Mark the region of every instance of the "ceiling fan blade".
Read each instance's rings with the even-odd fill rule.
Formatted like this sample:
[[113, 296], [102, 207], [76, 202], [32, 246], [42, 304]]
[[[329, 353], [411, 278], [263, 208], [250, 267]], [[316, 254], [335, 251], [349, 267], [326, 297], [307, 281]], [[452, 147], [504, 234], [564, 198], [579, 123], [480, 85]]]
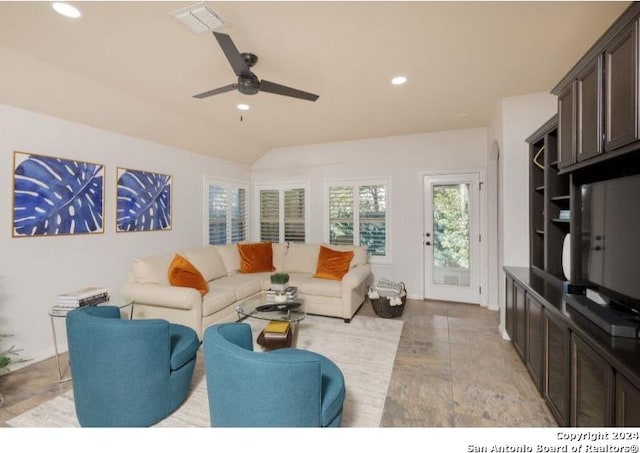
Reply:
[[208, 91], [198, 94], [194, 95], [193, 98], [197, 98], [200, 99], [227, 92], [232, 91], [237, 89], [238, 85], [234, 83], [229, 85]]
[[238, 76], [245, 74], [250, 73], [249, 67], [247, 65], [229, 35], [217, 32], [213, 32], [213, 34], [217, 40], [231, 66], [234, 72]]
[[260, 85], [260, 91], [268, 92], [269, 93], [287, 96], [315, 102], [320, 96], [314, 94], [292, 88], [264, 80], [261, 80]]

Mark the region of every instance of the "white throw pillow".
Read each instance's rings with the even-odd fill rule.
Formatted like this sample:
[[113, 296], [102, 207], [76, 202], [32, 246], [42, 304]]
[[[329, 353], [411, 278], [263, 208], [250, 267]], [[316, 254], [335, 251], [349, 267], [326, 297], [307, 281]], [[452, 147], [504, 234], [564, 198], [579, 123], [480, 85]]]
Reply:
[[198, 269], [206, 281], [210, 281], [217, 278], [223, 277], [227, 275], [227, 271], [223, 261], [217, 249], [213, 246], [204, 246], [185, 251], [181, 254], [192, 264]]
[[136, 282], [142, 284], [151, 284], [170, 285], [168, 277], [168, 270], [171, 262], [175, 254], [171, 253], [171, 254], [145, 258], [136, 258], [133, 263], [132, 269]]
[[234, 275], [239, 272], [240, 266], [240, 255], [236, 244], [230, 244], [228, 245], [218, 245], [214, 246], [218, 252], [224, 264], [228, 276]]
[[294, 243], [290, 243], [284, 260], [282, 272], [298, 272], [314, 274], [316, 272], [317, 264], [320, 248], [320, 244], [312, 244]]

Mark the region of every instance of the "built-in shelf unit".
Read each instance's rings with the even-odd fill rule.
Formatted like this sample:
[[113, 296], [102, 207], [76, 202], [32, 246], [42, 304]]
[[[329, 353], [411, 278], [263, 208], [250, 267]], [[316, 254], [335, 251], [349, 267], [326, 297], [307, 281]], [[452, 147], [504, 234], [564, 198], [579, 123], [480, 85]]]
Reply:
[[558, 115], [554, 115], [526, 140], [529, 145], [530, 217], [530, 266], [542, 274], [548, 274], [559, 280], [567, 280], [564, 275], [562, 265], [562, 250], [565, 236], [570, 233], [570, 218], [561, 215], [561, 211], [566, 212], [570, 210], [571, 191], [570, 174], [559, 174], [558, 161]]

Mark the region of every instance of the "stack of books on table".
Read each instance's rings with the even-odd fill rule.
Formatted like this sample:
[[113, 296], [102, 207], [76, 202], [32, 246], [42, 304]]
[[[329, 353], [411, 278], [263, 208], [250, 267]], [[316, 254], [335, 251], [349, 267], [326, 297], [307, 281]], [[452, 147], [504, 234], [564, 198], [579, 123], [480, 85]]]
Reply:
[[51, 310], [53, 314], [64, 314], [71, 310], [81, 307], [95, 305], [109, 301], [108, 289], [101, 287], [87, 287], [82, 289], [58, 295], [58, 299], [57, 304], [53, 306]]
[[289, 321], [270, 321], [263, 331], [263, 333], [265, 340], [286, 340], [289, 333], [290, 327]]
[[[295, 302], [297, 295], [298, 287], [291, 286], [284, 290], [287, 295], [287, 302]], [[268, 302], [273, 302], [276, 294], [281, 292], [277, 290], [269, 289], [266, 292], [266, 298]]]

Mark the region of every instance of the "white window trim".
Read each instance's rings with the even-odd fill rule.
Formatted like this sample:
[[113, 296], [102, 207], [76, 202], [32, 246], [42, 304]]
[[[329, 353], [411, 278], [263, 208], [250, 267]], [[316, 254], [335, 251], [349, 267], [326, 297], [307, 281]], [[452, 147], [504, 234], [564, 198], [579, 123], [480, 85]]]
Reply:
[[[202, 191], [202, 241], [203, 245], [209, 245], [209, 208], [208, 204], [209, 200], [208, 185], [215, 185], [227, 188], [235, 188], [244, 189], [246, 196], [245, 200], [246, 204], [245, 209], [246, 238], [248, 239], [250, 234], [250, 219], [251, 205], [249, 193], [249, 183], [243, 181], [223, 179], [205, 175], [203, 178]], [[232, 219], [227, 211], [227, 234], [228, 242], [231, 238]]]
[[304, 189], [305, 193], [305, 212], [304, 216], [305, 224], [305, 242], [309, 242], [310, 226], [310, 181], [303, 182], [290, 182], [263, 184], [254, 184], [253, 201], [254, 217], [253, 228], [253, 241], [260, 241], [260, 190], [277, 190], [279, 194], [279, 242], [284, 242], [284, 192], [288, 190], [297, 189]]
[[[391, 177], [378, 177], [376, 178], [362, 178], [324, 179], [323, 208], [324, 213], [323, 232], [323, 241], [329, 245], [330, 237], [329, 188], [333, 186], [347, 186], [356, 187], [370, 185], [384, 185], [386, 188], [386, 210], [385, 214], [386, 228], [385, 246], [386, 256], [367, 256], [369, 264], [383, 264], [388, 265], [392, 264], [391, 236], [392, 232], [391, 218]], [[359, 226], [359, 209], [354, 209], [354, 221], [357, 221]]]

